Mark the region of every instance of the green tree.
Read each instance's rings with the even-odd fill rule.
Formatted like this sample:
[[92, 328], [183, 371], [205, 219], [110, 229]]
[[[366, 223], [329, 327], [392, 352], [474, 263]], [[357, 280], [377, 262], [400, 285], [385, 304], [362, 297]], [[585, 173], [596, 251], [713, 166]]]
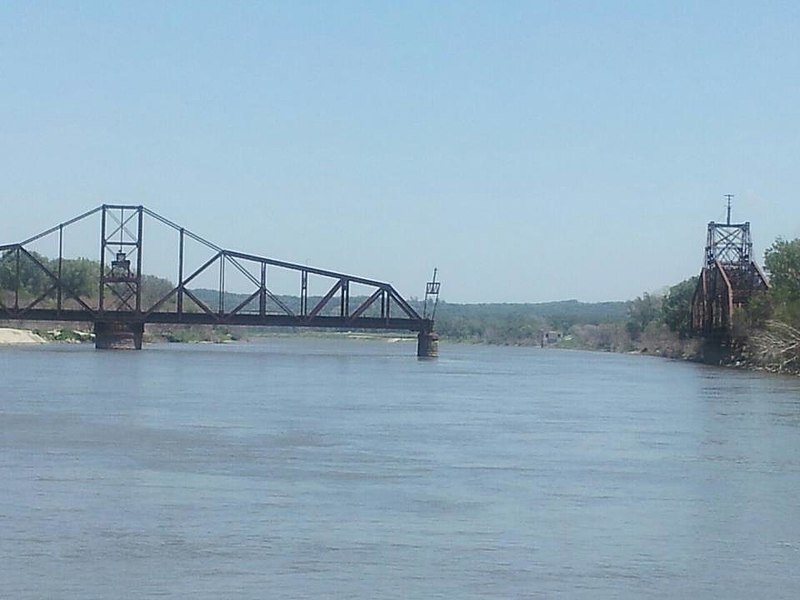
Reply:
[[662, 305], [663, 320], [670, 330], [677, 333], [681, 337], [686, 337], [690, 333], [691, 325], [691, 306], [692, 300], [699, 278], [694, 276], [679, 283], [671, 287], [664, 298]]
[[800, 300], [800, 238], [788, 241], [779, 238], [766, 250], [764, 261], [765, 267], [769, 274], [773, 297], [780, 301], [791, 302]]
[[12, 291], [17, 289], [17, 284], [24, 295], [37, 296], [46, 291], [52, 284], [52, 280], [35, 261], [42, 263], [45, 267], [49, 267], [49, 260], [36, 252], [30, 252], [34, 259], [21, 252], [18, 259], [16, 252], [12, 250], [4, 253], [0, 259], [0, 289]]
[[[143, 275], [141, 283], [142, 303], [145, 308], [153, 305], [159, 301], [176, 286], [169, 280], [151, 275]], [[161, 306], [161, 310], [169, 310], [175, 307], [175, 298], [173, 297], [170, 301]]]
[[789, 241], [779, 238], [765, 251], [764, 265], [770, 276], [770, 288], [769, 295], [775, 312], [774, 316], [796, 326], [800, 323], [800, 238]]
[[[100, 268], [98, 262], [87, 258], [79, 258], [77, 259], [64, 259], [62, 262], [62, 280], [65, 286], [83, 298], [92, 298], [97, 296]], [[51, 270], [56, 271], [58, 267], [56, 259]]]
[[628, 319], [625, 326], [629, 336], [633, 341], [637, 340], [650, 323], [658, 320], [661, 316], [661, 298], [645, 292], [643, 295], [630, 302], [628, 309]]

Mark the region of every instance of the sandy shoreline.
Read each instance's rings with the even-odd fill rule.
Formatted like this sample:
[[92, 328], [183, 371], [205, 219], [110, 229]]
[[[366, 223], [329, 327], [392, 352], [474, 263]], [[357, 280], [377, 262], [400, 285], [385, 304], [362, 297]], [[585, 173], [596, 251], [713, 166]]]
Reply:
[[30, 331], [26, 330], [7, 328], [0, 328], [0, 345], [11, 344], [37, 344], [46, 343], [46, 340], [40, 336]]

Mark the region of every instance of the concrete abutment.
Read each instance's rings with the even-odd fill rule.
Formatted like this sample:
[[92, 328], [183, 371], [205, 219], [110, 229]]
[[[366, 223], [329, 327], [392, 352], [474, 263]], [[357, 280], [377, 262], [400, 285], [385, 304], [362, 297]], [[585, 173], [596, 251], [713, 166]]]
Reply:
[[144, 323], [130, 323], [115, 321], [97, 321], [94, 326], [95, 340], [95, 349], [102, 349], [125, 350], [141, 350], [142, 344], [144, 329]]
[[417, 354], [418, 358], [434, 358], [438, 356], [438, 335], [432, 332], [419, 332], [418, 337]]

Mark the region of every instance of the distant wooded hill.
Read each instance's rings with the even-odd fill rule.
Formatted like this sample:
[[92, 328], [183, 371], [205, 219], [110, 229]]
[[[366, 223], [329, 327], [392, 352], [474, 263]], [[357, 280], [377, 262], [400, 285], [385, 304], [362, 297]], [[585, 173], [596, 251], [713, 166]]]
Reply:
[[[568, 331], [573, 325], [580, 325], [624, 322], [628, 317], [629, 302], [582, 303], [576, 300], [541, 303], [500, 303], [464, 304], [440, 302], [435, 315], [437, 333], [444, 338], [461, 341], [508, 344], [539, 344], [542, 331], [551, 330]], [[219, 309], [219, 291], [208, 289], [194, 289], [193, 293], [213, 310]], [[226, 293], [224, 300], [227, 309], [237, 306], [248, 297], [242, 294]], [[281, 302], [294, 311], [299, 311], [299, 298], [295, 296], [278, 296]], [[350, 298], [352, 307], [357, 306], [367, 298], [354, 296]], [[411, 300], [410, 304], [422, 314], [423, 306], [419, 300]], [[324, 313], [338, 310], [338, 305], [334, 300]], [[309, 297], [309, 306], [314, 306], [321, 297]], [[248, 308], [254, 310], [258, 307], [255, 299]], [[267, 309], [274, 310], [276, 303], [270, 302]]]
[[629, 302], [620, 301], [595, 303], [586, 303], [575, 300], [567, 300], [543, 303], [505, 303], [459, 304], [440, 302], [437, 312], [438, 316], [459, 317], [532, 317], [544, 319], [555, 328], [567, 328], [575, 324], [610, 322], [622, 321], [627, 318]]
[[472, 304], [454, 304], [441, 302], [437, 308], [435, 329], [442, 337], [460, 341], [500, 344], [512, 344], [527, 345], [540, 343], [542, 331], [555, 330], [566, 332], [576, 325], [624, 322], [627, 318], [629, 302], [582, 303], [576, 300], [563, 301], [531, 304], [506, 304], [502, 303]]

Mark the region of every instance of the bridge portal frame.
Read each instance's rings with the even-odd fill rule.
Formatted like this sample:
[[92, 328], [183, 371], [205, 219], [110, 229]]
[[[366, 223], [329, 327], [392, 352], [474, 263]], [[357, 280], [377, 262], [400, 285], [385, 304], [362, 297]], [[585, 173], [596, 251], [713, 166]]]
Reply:
[[733, 334], [735, 310], [747, 305], [757, 292], [769, 290], [769, 284], [766, 276], [752, 258], [752, 240], [749, 222], [737, 223], [730, 223], [730, 211], [726, 223], [709, 222], [707, 230], [707, 241], [705, 249], [705, 263], [700, 273], [691, 304], [691, 329], [693, 334], [705, 337], [730, 338]]

